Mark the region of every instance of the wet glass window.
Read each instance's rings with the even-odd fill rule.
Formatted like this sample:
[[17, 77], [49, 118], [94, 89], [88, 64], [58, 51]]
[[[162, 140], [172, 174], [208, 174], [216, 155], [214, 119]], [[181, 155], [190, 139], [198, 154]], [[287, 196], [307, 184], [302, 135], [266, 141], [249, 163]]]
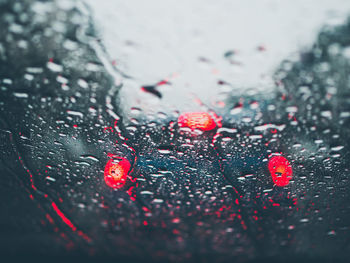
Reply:
[[0, 0], [0, 244], [0, 254], [10, 262], [30, 260], [44, 261], [145, 262], [347, 262], [350, 251], [350, 2], [346, 0], [253, 0], [249, 1], [101, 0]]

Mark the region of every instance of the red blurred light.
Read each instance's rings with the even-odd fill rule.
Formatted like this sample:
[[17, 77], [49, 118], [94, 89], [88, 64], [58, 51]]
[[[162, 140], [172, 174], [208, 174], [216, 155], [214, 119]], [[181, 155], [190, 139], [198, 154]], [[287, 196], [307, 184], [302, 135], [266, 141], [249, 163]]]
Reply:
[[77, 231], [75, 230], [77, 229], [73, 224], [64, 214], [57, 206], [56, 203], [52, 202], [51, 204], [58, 216], [61, 217], [61, 218], [65, 224], [67, 224], [73, 231]]
[[184, 113], [178, 117], [178, 125], [181, 127], [188, 127], [192, 129], [199, 129], [204, 131], [208, 131], [214, 129], [217, 125], [214, 119], [209, 113], [203, 112], [194, 112], [190, 113]]
[[281, 156], [274, 156], [272, 157], [271, 157], [268, 163], [268, 168], [272, 177], [273, 181], [277, 186], [282, 187], [288, 185], [290, 180], [292, 179], [292, 174], [293, 174], [291, 165], [287, 159], [285, 157]]
[[131, 165], [129, 161], [124, 158], [119, 158], [121, 159], [112, 159], [108, 161], [105, 167], [104, 174], [104, 179], [106, 184], [110, 187], [116, 189], [123, 187], [126, 183], [127, 175], [131, 167]]

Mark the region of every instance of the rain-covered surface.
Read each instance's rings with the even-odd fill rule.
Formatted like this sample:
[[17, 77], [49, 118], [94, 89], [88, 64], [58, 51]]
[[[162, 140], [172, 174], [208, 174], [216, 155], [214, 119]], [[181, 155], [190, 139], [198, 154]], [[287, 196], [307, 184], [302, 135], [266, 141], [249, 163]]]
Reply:
[[[94, 259], [145, 261], [256, 262], [290, 260], [346, 262], [350, 254], [350, 180], [349, 176], [350, 82], [350, 24], [344, 17], [350, 8], [346, 1], [312, 1], [308, 6], [310, 19], [288, 20], [285, 11], [276, 14], [286, 21], [287, 28], [277, 27], [264, 37], [257, 35], [246, 48], [238, 29], [236, 46], [230, 37], [222, 39], [219, 29], [204, 26], [196, 32], [181, 19], [180, 12], [192, 12], [185, 4], [177, 9], [169, 2], [175, 21], [169, 29], [155, 15], [166, 20], [170, 11], [154, 10], [149, 6], [140, 6], [144, 11], [134, 11], [135, 4], [108, 1], [98, 6], [90, 1], [62, 1], [0, 0], [0, 164], [1, 182], [0, 252], [3, 256], [35, 258]], [[192, 110], [216, 113], [216, 129], [204, 131], [183, 127], [176, 121], [183, 111]], [[119, 157], [129, 160], [131, 167], [124, 187], [113, 189], [104, 182], [105, 163]], [[278, 153], [288, 159], [293, 171], [293, 178], [286, 187], [275, 186], [267, 164]], [[209, 13], [219, 19], [218, 25], [230, 18], [230, 2], [216, 5], [209, 1], [193, 2], [193, 8], [200, 15]], [[304, 16], [302, 1], [286, 4], [291, 17]], [[133, 31], [132, 25], [139, 25], [135, 16], [141, 13], [150, 20], [150, 25]], [[175, 39], [164, 40], [163, 30], [182, 30], [186, 36], [174, 33]], [[268, 5], [284, 10], [276, 1], [265, 1], [261, 7], [270, 16]], [[294, 26], [300, 29], [292, 32], [287, 45], [281, 34]], [[246, 12], [253, 8], [253, 16], [260, 14], [252, 5], [241, 7]], [[157, 37], [149, 35], [153, 27], [162, 44], [156, 45]], [[185, 97], [176, 108], [177, 95]], [[114, 35], [120, 27], [124, 29], [116, 39]], [[103, 18], [112, 22], [108, 30]], [[275, 19], [262, 25], [273, 26]], [[254, 33], [254, 22], [247, 27]], [[232, 25], [232, 36], [239, 27]], [[131, 34], [144, 31], [142, 37]], [[212, 43], [206, 42], [212, 31]], [[186, 41], [194, 33], [194, 42]], [[119, 3], [123, 12], [117, 13]], [[218, 12], [226, 5], [225, 13]], [[117, 20], [109, 17], [112, 12]], [[192, 53], [198, 43], [198, 51]], [[137, 42], [144, 38], [145, 44]]]

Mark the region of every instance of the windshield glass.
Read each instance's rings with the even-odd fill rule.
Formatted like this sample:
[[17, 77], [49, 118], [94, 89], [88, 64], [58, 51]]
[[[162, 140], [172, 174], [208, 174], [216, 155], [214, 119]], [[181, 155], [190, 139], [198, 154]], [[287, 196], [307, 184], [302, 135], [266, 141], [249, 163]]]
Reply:
[[0, 178], [1, 197], [0, 252], [13, 260], [36, 259], [93, 260], [166, 262], [269, 262], [305, 260], [309, 262], [346, 262], [350, 253], [349, 226], [349, 181], [350, 53], [350, 2], [341, 0], [305, 1], [180, 1], [59, 0], [0, 0]]

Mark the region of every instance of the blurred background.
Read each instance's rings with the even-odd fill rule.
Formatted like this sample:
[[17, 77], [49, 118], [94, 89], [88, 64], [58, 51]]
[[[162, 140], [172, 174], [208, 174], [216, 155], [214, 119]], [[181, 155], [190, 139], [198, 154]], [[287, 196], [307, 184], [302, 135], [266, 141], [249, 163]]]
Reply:
[[[99, 0], [0, 0], [0, 198], [0, 254], [6, 261], [167, 262], [347, 262], [350, 255], [350, 182], [349, 178], [350, 164], [350, 0], [251, 0], [243, 1]], [[275, 185], [267, 163], [276, 155], [283, 155], [292, 167], [293, 177], [284, 187]], [[125, 185], [115, 189], [105, 182], [107, 162], [126, 159], [130, 164]], [[177, 118], [190, 111], [205, 112], [214, 126], [208, 130], [182, 128]]]

